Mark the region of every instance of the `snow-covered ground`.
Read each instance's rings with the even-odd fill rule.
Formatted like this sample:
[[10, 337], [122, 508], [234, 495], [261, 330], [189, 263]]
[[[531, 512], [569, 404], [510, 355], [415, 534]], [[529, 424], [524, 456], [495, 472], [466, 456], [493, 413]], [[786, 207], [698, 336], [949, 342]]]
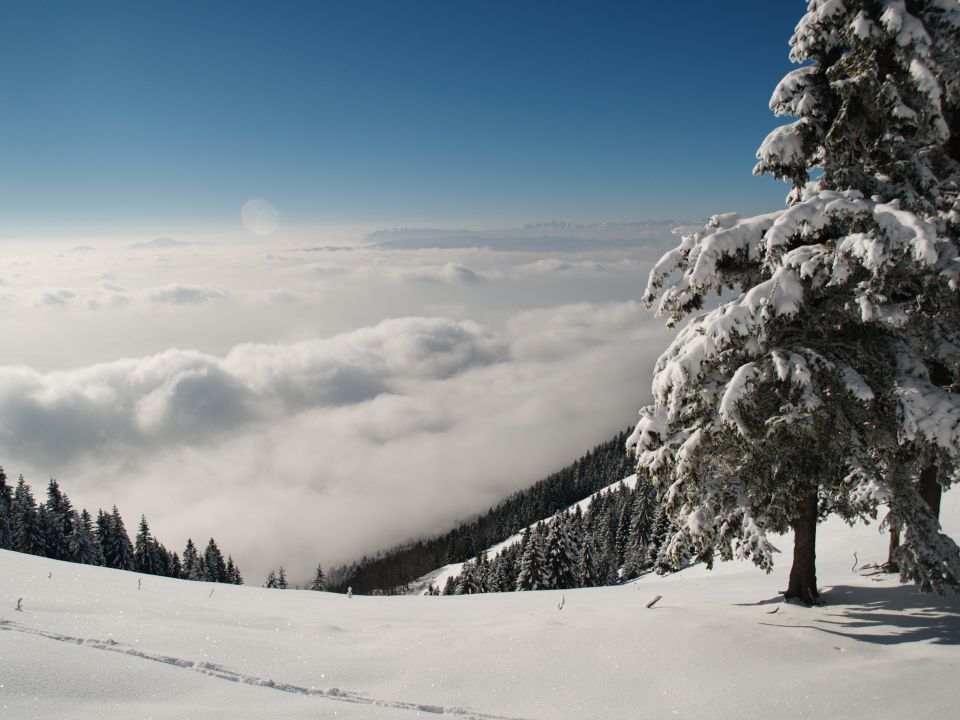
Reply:
[[[778, 601], [788, 568], [789, 538], [783, 541], [784, 558], [771, 576], [742, 563], [723, 564], [711, 573], [698, 566], [669, 577], [648, 576], [625, 586], [594, 589], [444, 597], [356, 597], [177, 581], [0, 552], [0, 718], [397, 718], [428, 717], [577, 719], [602, 718], [815, 718], [956, 717], [960, 663], [960, 600], [923, 595], [887, 576], [866, 577], [851, 571], [856, 551], [860, 563], [885, 559], [886, 538], [873, 526], [850, 529], [833, 521], [821, 526], [818, 545], [819, 575], [827, 606], [808, 609]], [[960, 532], [960, 492], [944, 497], [944, 523], [955, 538]], [[655, 594], [664, 596], [651, 610], [643, 607]], [[23, 612], [13, 609], [22, 596]]]

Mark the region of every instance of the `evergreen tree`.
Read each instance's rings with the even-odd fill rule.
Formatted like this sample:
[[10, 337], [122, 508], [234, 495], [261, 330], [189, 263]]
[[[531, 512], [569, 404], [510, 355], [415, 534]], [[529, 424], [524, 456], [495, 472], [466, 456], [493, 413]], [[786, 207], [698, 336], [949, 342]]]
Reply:
[[16, 551], [37, 555], [44, 555], [45, 549], [44, 527], [41, 522], [35, 499], [29, 486], [21, 475], [18, 480], [11, 506], [11, 524], [13, 547]]
[[615, 551], [609, 547], [601, 550], [598, 560], [599, 575], [601, 579], [600, 585], [608, 586], [619, 584], [620, 580], [620, 566], [616, 557]]
[[61, 491], [58, 482], [51, 477], [48, 484], [47, 493], [46, 510], [44, 514], [45, 550], [47, 557], [63, 560], [68, 560], [70, 556], [69, 543], [70, 536], [73, 532], [72, 517], [73, 508], [69, 498]]
[[471, 560], [467, 560], [462, 566], [461, 572], [457, 577], [455, 588], [455, 594], [459, 595], [470, 594], [476, 594], [484, 592], [484, 588], [481, 582], [476, 563]]
[[[643, 300], [676, 323], [701, 308], [713, 290], [727, 293], [717, 308], [692, 317], [657, 363], [653, 383], [654, 403], [645, 409], [629, 444], [637, 449], [638, 470], [651, 474], [675, 526], [665, 550], [675, 566], [692, 552], [710, 565], [715, 558], [747, 557], [769, 572], [776, 551], [767, 535], [794, 530], [793, 564], [785, 597], [816, 602], [815, 538], [818, 519], [831, 512], [851, 521], [875, 516], [878, 504], [888, 502], [892, 521], [905, 532], [897, 557], [904, 575], [928, 590], [958, 585], [960, 550], [944, 533], [922, 492], [925, 470], [937, 488], [953, 483], [960, 473], [960, 433], [952, 419], [960, 413], [960, 403], [950, 390], [960, 376], [960, 273], [957, 269], [960, 171], [955, 125], [960, 16], [955, 3], [812, 0], [791, 41], [791, 59], [804, 65], [783, 78], [770, 102], [776, 113], [800, 118], [770, 134], [759, 148], [757, 170], [792, 182], [787, 209], [750, 219], [731, 214], [714, 216], [703, 230], [687, 236], [653, 268]], [[937, 383], [933, 376], [940, 367], [949, 383]]]
[[[225, 562], [221, 553], [214, 539], [210, 538], [203, 557], [204, 579], [211, 582], [225, 583], [229, 581]], [[282, 566], [280, 575], [283, 577], [283, 569]]]
[[325, 579], [322, 567], [320, 563], [318, 563], [313, 580], [311, 582], [309, 589], [315, 591], [325, 591]]
[[488, 592], [507, 592], [513, 589], [516, 583], [510, 583], [508, 565], [510, 561], [508, 556], [503, 552], [490, 563], [491, 567], [487, 585]]
[[445, 582], [442, 594], [446, 596], [452, 595], [456, 594], [456, 576], [448, 576]]
[[477, 581], [479, 586], [479, 592], [487, 592], [490, 579], [490, 562], [485, 549], [478, 554], [476, 562]]
[[671, 538], [669, 537], [671, 528], [669, 519], [663, 505], [660, 505], [655, 512], [651, 529], [651, 539], [647, 551], [645, 562], [646, 567], [653, 566], [660, 555], [662, 549]]
[[228, 556], [227, 568], [228, 570], [228, 583], [236, 585], [243, 585], [243, 579], [238, 565], [232, 560], [232, 556]]
[[546, 556], [546, 586], [551, 588], [564, 589], [576, 587], [576, 565], [574, 551], [567, 532], [567, 523], [564, 515], [556, 516], [547, 535], [545, 552]]
[[92, 518], [85, 508], [79, 515], [73, 510], [72, 526], [73, 530], [69, 539], [69, 546], [70, 560], [77, 563], [100, 566], [104, 564], [104, 557], [98, 540], [94, 531]]
[[175, 550], [171, 557], [171, 577], [181, 579], [185, 578], [182, 567], [182, 562]]
[[[157, 574], [164, 577], [179, 578], [179, 573], [175, 571], [174, 566], [173, 557], [175, 553], [171, 553], [161, 542], [154, 537], [152, 543], [154, 555], [157, 565]], [[136, 553], [136, 543], [135, 545], [135, 555]]]
[[181, 561], [182, 574], [185, 579], [197, 581], [204, 579], [201, 560], [199, 553], [191, 538], [188, 538]]
[[110, 517], [101, 509], [99, 508], [94, 530], [97, 541], [104, 559], [104, 565], [109, 566], [106, 549], [110, 541]]
[[519, 591], [545, 589], [546, 585], [545, 568], [545, 555], [540, 533], [536, 530], [531, 531], [528, 527], [524, 532], [525, 538], [525, 548], [520, 563], [515, 589]]
[[277, 589], [277, 577], [275, 571], [271, 569], [269, 572], [263, 587], [270, 589]]
[[653, 490], [649, 485], [638, 483], [631, 509], [631, 515], [629, 533], [623, 569], [623, 577], [628, 578], [636, 577], [645, 569], [653, 522], [653, 509], [655, 501], [653, 497]]
[[599, 562], [597, 556], [596, 544], [592, 534], [587, 534], [581, 546], [577, 567], [577, 582], [579, 587], [594, 587], [602, 584], [605, 577], [601, 575]]
[[288, 583], [287, 581], [284, 567], [281, 565], [279, 568], [276, 579], [276, 589], [288, 589]]
[[7, 477], [2, 467], [0, 467], [0, 549], [13, 549], [12, 514], [13, 493], [11, 488], [7, 483]]
[[150, 532], [146, 518], [142, 514], [135, 542], [134, 553], [135, 569], [139, 572], [156, 575], [163, 574], [164, 564], [154, 540]]
[[615, 555], [619, 566], [624, 563], [629, 540], [631, 517], [629, 496], [626, 489], [617, 494], [617, 499], [616, 504], [618, 508], [616, 514], [617, 519], [615, 527]]
[[[677, 555], [668, 542], [665, 541], [660, 543], [656, 550], [652, 552], [652, 570], [659, 575], [664, 575], [675, 572], [681, 568], [687, 559], [686, 557]], [[677, 530], [676, 526], [669, 523], [663, 534], [664, 541], [676, 535]]]
[[109, 567], [125, 570], [135, 570], [133, 545], [128, 535], [123, 520], [117, 508], [114, 504], [110, 515], [109, 528], [109, 547], [104, 546], [104, 555]]

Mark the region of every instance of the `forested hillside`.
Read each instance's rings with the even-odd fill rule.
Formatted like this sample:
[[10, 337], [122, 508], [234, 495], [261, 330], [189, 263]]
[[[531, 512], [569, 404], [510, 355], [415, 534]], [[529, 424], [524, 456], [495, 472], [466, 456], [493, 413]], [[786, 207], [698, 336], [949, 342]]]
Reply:
[[53, 559], [181, 579], [237, 584], [243, 584], [241, 572], [231, 556], [224, 557], [212, 536], [202, 552], [189, 538], [182, 557], [168, 549], [152, 535], [146, 517], [141, 516], [135, 541], [131, 541], [118, 508], [114, 505], [109, 513], [100, 509], [95, 520], [86, 509], [78, 511], [55, 479], [49, 479], [45, 502], [37, 503], [30, 485], [20, 476], [15, 488], [9, 486], [4, 470], [0, 466], [0, 548]]
[[444, 565], [468, 560], [483, 550], [504, 540], [530, 525], [555, 513], [633, 473], [633, 464], [624, 449], [628, 432], [621, 432], [612, 439], [597, 446], [565, 468], [510, 496], [484, 514], [434, 538], [401, 545], [355, 563], [335, 568], [329, 573], [327, 588], [341, 593], [351, 586], [355, 593], [385, 592], [389, 594], [403, 591], [407, 585], [424, 574]]

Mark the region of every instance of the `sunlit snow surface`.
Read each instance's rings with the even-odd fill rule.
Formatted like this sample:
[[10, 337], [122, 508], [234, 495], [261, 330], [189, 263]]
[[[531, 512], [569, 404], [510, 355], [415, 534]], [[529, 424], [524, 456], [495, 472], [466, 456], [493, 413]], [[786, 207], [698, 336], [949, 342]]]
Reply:
[[[863, 576], [851, 571], [856, 551], [859, 564], [885, 559], [886, 539], [875, 526], [851, 528], [833, 521], [821, 526], [818, 546], [819, 576], [827, 606], [812, 609], [780, 603], [789, 557], [769, 577], [746, 564], [731, 563], [709, 572], [697, 566], [670, 577], [649, 576], [621, 587], [452, 597], [356, 597], [177, 581], [0, 552], [0, 718], [403, 718], [444, 716], [470, 718], [802, 718], [955, 717], [960, 659], [960, 600], [923, 595], [887, 576]], [[944, 496], [944, 522], [955, 537], [960, 533], [960, 493]], [[643, 606], [658, 593], [664, 597], [650, 610]], [[791, 543], [786, 537], [779, 545], [788, 557]], [[22, 596], [24, 611], [13, 609]]]

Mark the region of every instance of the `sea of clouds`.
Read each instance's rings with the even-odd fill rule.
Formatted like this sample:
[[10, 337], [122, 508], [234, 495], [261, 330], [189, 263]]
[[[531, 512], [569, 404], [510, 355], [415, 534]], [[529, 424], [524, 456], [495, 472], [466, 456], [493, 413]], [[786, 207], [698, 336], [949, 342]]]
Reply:
[[312, 237], [131, 243], [88, 241], [82, 246], [35, 242], [10, 248], [0, 259], [0, 329], [5, 345], [0, 366], [0, 462], [13, 477], [22, 472], [39, 493], [52, 475], [80, 507], [119, 506], [131, 529], [143, 513], [162, 542], [179, 551], [189, 536], [202, 543], [211, 535], [238, 560], [248, 582], [260, 583], [269, 568], [285, 564], [294, 580], [304, 581], [318, 561], [329, 567], [415, 536], [441, 531], [566, 464], [631, 423], [648, 396], [651, 367], [670, 337], [662, 322], [638, 304], [650, 266], [675, 241], [668, 224], [577, 227], [556, 224], [493, 232], [404, 230], [325, 242], [321, 232]]

